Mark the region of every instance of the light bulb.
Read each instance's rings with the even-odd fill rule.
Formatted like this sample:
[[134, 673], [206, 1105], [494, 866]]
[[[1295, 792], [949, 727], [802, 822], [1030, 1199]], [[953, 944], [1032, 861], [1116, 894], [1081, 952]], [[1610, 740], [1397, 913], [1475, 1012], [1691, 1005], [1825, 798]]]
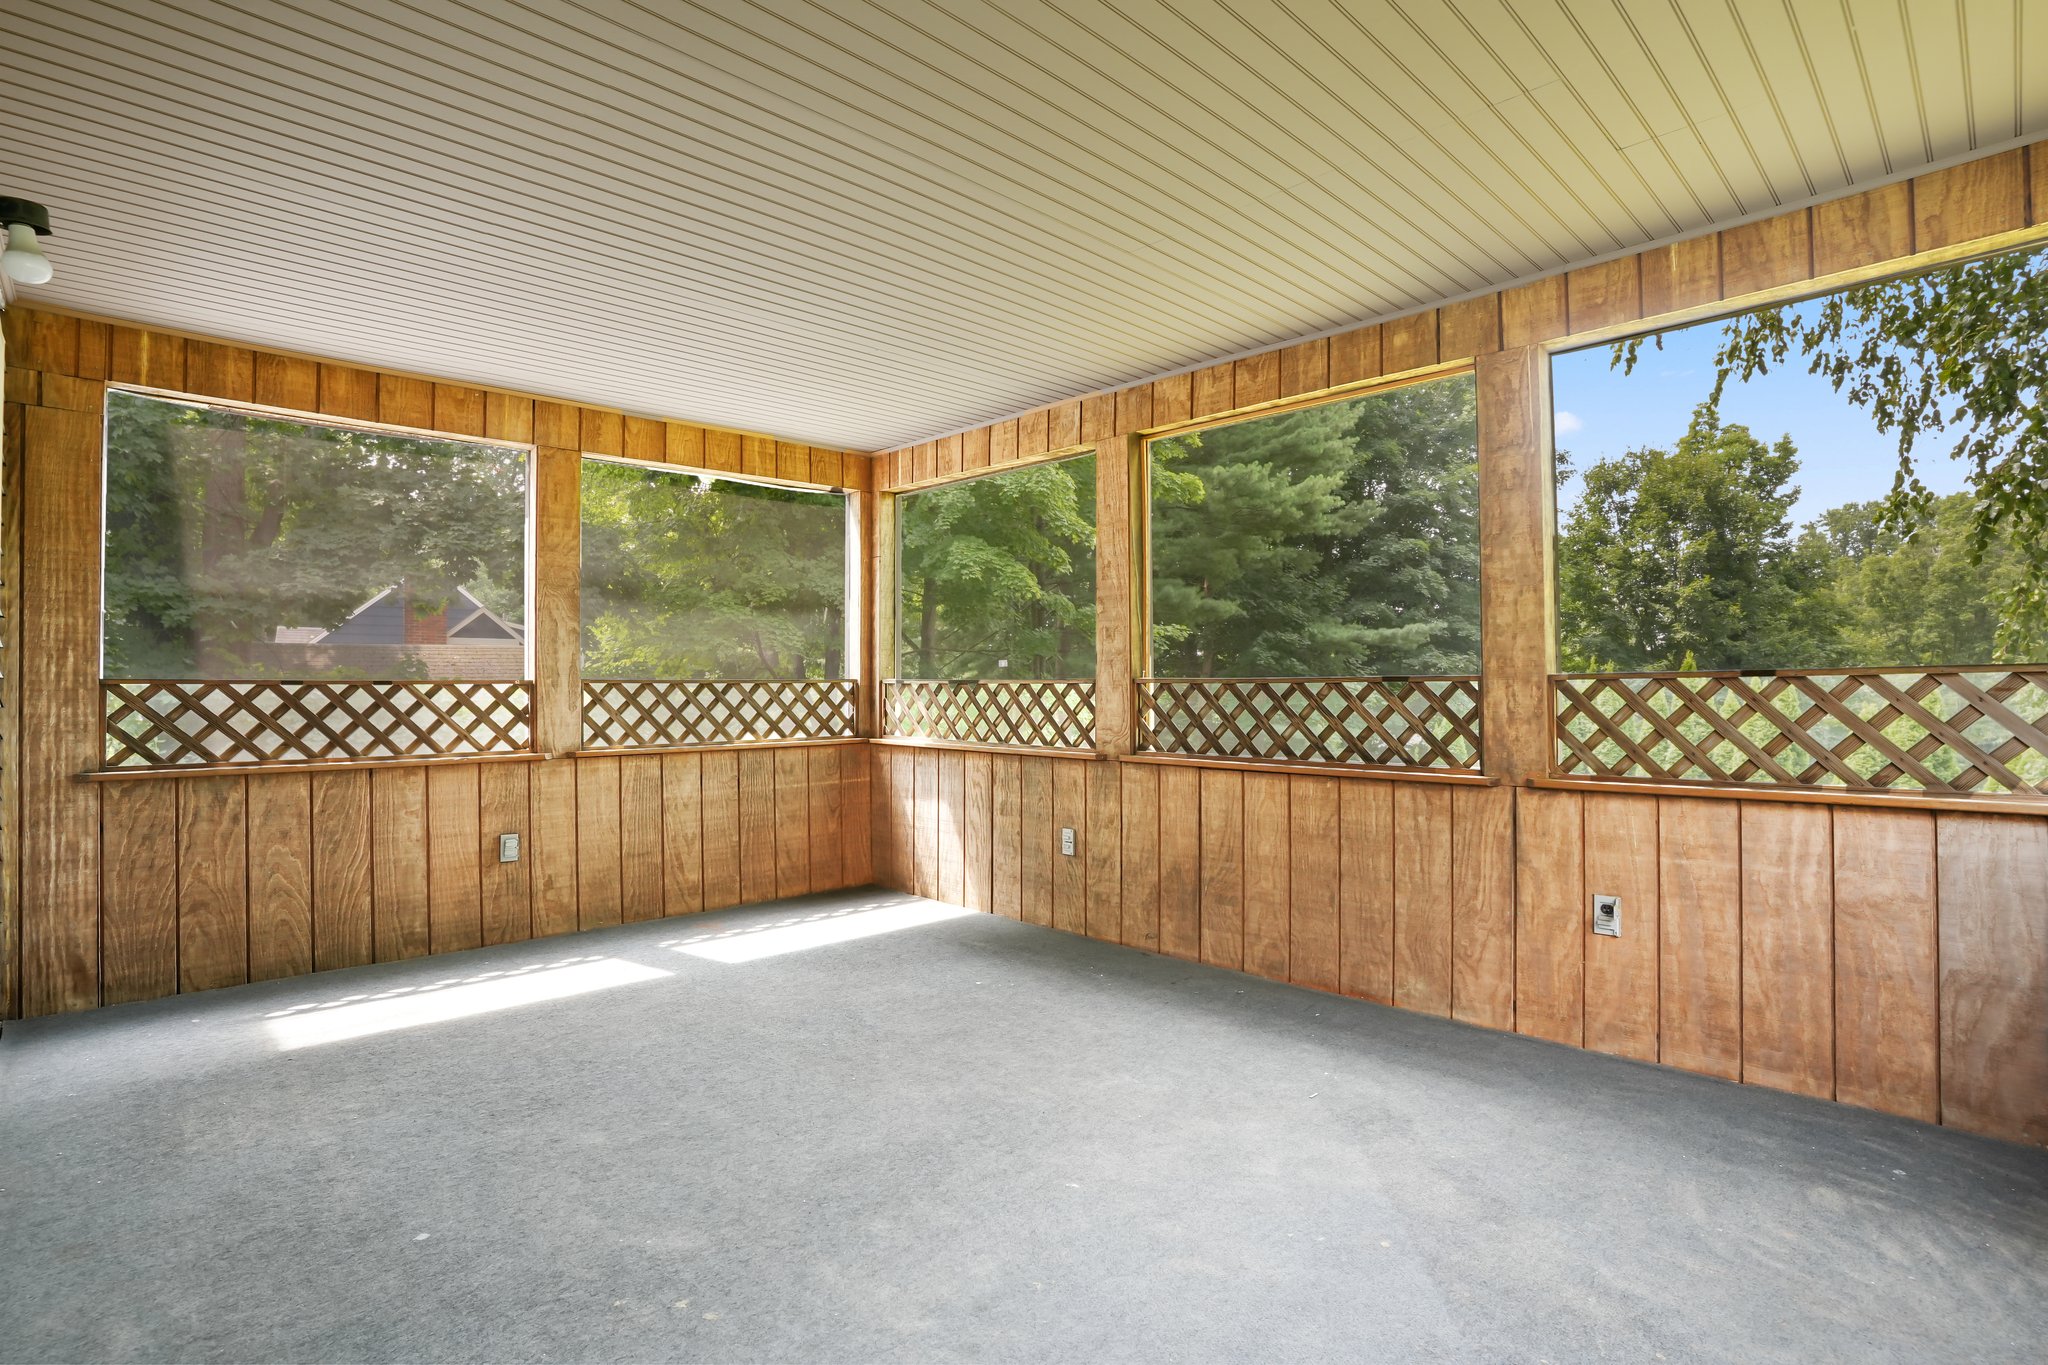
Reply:
[[7, 249], [0, 256], [0, 269], [10, 278], [22, 284], [37, 285], [48, 282], [53, 276], [53, 267], [40, 248], [34, 227], [26, 223], [10, 223], [7, 227]]

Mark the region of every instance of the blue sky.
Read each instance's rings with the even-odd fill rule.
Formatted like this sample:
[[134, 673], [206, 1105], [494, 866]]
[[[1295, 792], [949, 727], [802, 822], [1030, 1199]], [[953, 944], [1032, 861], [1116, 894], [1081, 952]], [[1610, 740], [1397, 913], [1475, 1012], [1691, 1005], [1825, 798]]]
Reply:
[[[1723, 323], [1709, 322], [1665, 333], [1661, 352], [1646, 344], [1634, 373], [1626, 378], [1610, 365], [1611, 346], [1602, 345], [1555, 356], [1553, 374], [1557, 447], [1569, 451], [1576, 471], [1645, 444], [1669, 450], [1685, 429], [1694, 406], [1708, 394]], [[1865, 412], [1837, 394], [1825, 379], [1810, 375], [1796, 358], [1783, 368], [1741, 386], [1731, 381], [1723, 406], [1724, 421], [1743, 424], [1767, 442], [1789, 433], [1798, 451], [1800, 498], [1792, 514], [1795, 529], [1833, 506], [1881, 497], [1889, 490], [1896, 458], [1896, 439], [1879, 434]], [[1922, 477], [1938, 495], [1962, 488], [1964, 465], [1948, 459], [1939, 439], [1921, 448]], [[1559, 492], [1560, 520], [1580, 495], [1576, 474]]]

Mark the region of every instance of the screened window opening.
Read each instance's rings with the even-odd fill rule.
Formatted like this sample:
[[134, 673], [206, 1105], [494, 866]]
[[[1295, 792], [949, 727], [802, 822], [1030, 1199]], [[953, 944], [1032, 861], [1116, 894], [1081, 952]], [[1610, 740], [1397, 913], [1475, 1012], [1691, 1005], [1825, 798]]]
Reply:
[[2048, 502], [2043, 501], [2039, 319], [2048, 315], [2048, 252], [1993, 256], [1553, 358], [1558, 498], [1558, 765], [1575, 776], [1999, 793], [2048, 790], [2048, 752], [2039, 741], [2048, 701]]
[[898, 497], [896, 677], [884, 689], [884, 725], [891, 734], [1006, 745], [1085, 748], [1093, 743], [1093, 673], [1095, 665], [1096, 461], [1093, 454], [1022, 467]]
[[856, 689], [847, 677], [848, 507], [846, 495], [749, 483], [690, 472], [586, 458], [581, 471], [581, 635], [585, 739], [591, 747], [665, 746], [844, 736], [854, 733]]
[[1151, 668], [1140, 709], [1141, 741], [1153, 749], [1220, 756], [1462, 768], [1478, 764], [1479, 568], [1475, 380], [1464, 374], [1154, 439], [1149, 445]]

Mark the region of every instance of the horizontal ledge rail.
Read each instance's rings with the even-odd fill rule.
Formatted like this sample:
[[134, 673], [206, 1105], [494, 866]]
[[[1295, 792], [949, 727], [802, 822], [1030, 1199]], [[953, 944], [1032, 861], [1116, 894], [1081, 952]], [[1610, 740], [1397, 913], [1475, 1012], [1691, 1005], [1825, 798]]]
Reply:
[[1552, 678], [1556, 750], [1553, 777], [1589, 780], [1733, 788], [2048, 797], [2048, 665], [1995, 665], [1980, 667], [1859, 668], [1558, 674]]
[[315, 764], [521, 754], [530, 750], [532, 685], [528, 682], [397, 679], [211, 679], [103, 679], [103, 771], [247, 769], [286, 763]]
[[1481, 681], [1477, 674], [1274, 678], [1143, 678], [1136, 681], [1137, 739], [1140, 752], [1178, 756], [1319, 765], [1330, 768], [1420, 769], [1475, 773], [1481, 766]]
[[624, 752], [705, 748], [858, 737], [859, 682], [853, 679], [585, 679], [582, 683], [582, 731], [584, 751]]
[[886, 679], [881, 686], [882, 733], [884, 737], [1011, 749], [1090, 751], [1094, 748], [1095, 688], [1092, 680], [1006, 679], [972, 680]]

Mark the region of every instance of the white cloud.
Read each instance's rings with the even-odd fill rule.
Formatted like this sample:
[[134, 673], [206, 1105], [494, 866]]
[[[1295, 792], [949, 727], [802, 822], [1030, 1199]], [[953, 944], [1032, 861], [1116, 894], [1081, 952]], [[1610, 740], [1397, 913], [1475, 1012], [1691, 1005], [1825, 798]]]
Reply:
[[1567, 410], [1556, 410], [1554, 418], [1554, 430], [1557, 435], [1569, 435], [1583, 430], [1583, 421], [1575, 414]]

